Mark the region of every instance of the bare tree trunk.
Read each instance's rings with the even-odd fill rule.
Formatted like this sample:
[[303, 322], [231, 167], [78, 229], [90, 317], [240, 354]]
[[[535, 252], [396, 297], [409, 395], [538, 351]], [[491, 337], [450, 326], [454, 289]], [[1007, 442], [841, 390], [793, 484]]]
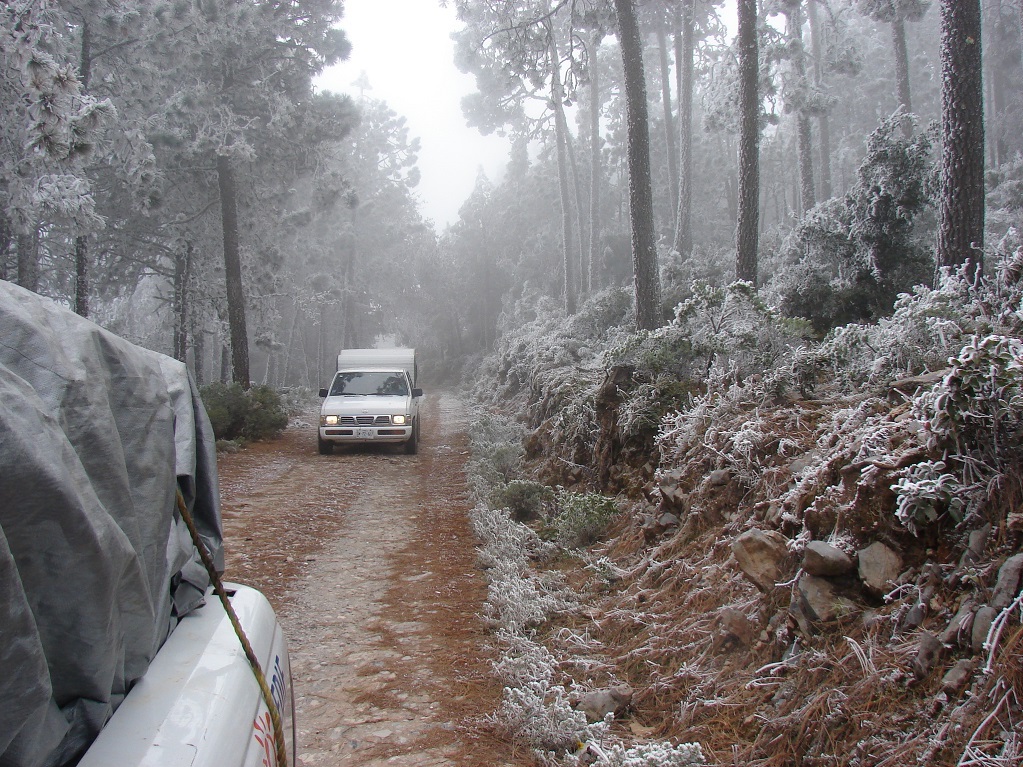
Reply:
[[[84, 234], [78, 234], [75, 238], [75, 285], [74, 292], [75, 304], [74, 309], [77, 314], [83, 317], [89, 317], [88, 294], [89, 290], [88, 267], [88, 240]], [[88, 93], [91, 76], [91, 31], [88, 23], [83, 21], [81, 25], [81, 46], [79, 76], [83, 95]]]
[[692, 120], [694, 65], [694, 0], [684, 0], [680, 21], [681, 33], [675, 34], [675, 49], [677, 76], [679, 139], [679, 185], [674, 248], [684, 261], [692, 255], [693, 240], [692, 225], [692, 176], [693, 172], [692, 151], [693, 140], [692, 129]]
[[[822, 199], [829, 199], [833, 194], [832, 188], [830, 148], [830, 134], [829, 115], [827, 111], [822, 111], [818, 116], [819, 140], [820, 189]], [[821, 0], [808, 0], [807, 6], [811, 37], [811, 48], [813, 61], [814, 83], [817, 90], [824, 90], [825, 86], [824, 82], [822, 60], [822, 36], [817, 8], [817, 4]]]
[[575, 253], [573, 238], [572, 202], [569, 186], [568, 151], [567, 146], [567, 127], [563, 107], [564, 98], [561, 85], [557, 51], [552, 26], [548, 23], [549, 46], [552, 60], [551, 82], [555, 127], [559, 184], [562, 214], [563, 252], [563, 296], [566, 314], [575, 315], [577, 308], [576, 298]]
[[[898, 104], [904, 114], [908, 115], [912, 113], [908, 52], [905, 31], [905, 22], [901, 17], [897, 17], [892, 23], [893, 49], [894, 53]], [[912, 133], [912, 122], [907, 118], [903, 118], [902, 123], [903, 134], [908, 138]]]
[[205, 385], [205, 334], [193, 325], [192, 330], [193, 346], [192, 344], [193, 358], [193, 372], [197, 387], [201, 387]]
[[223, 241], [228, 318], [230, 337], [233, 380], [247, 390], [250, 386], [250, 378], [245, 299], [242, 279], [238, 223], [236, 183], [229, 158], [225, 155], [217, 155], [217, 165], [222, 214]]
[[17, 281], [20, 286], [37, 293], [39, 285], [39, 236], [37, 228], [29, 233], [18, 233], [16, 242], [17, 252], [18, 277]]
[[757, 283], [757, 256], [759, 232], [759, 155], [760, 133], [759, 61], [756, 0], [738, 0], [739, 107], [740, 111], [739, 175], [739, 191], [736, 236], [736, 279]]
[[937, 262], [939, 268], [968, 264], [970, 273], [981, 274], [983, 266], [984, 218], [984, 131], [980, 0], [941, 0], [942, 150], [942, 172], [939, 199]]
[[615, 0], [619, 41], [623, 62], [627, 112], [630, 203], [635, 287], [636, 321], [638, 329], [655, 329], [661, 325], [660, 306], [660, 283], [655, 240], [649, 142], [649, 124], [641, 38], [632, 0]]
[[[801, 211], [804, 212], [816, 206], [815, 183], [813, 165], [812, 135], [811, 122], [806, 106], [801, 103], [796, 114], [800, 184]], [[803, 44], [802, 23], [802, 3], [798, 2], [786, 11], [788, 23], [788, 35], [794, 49], [792, 60], [798, 83], [804, 92], [808, 91], [808, 82]]]
[[671, 223], [672, 231], [677, 230], [678, 224], [679, 174], [679, 165], [676, 133], [671, 100], [671, 91], [670, 87], [671, 75], [667, 46], [667, 36], [662, 22], [658, 22], [656, 31], [661, 79], [661, 93], [668, 175], [672, 219]]
[[175, 320], [173, 354], [174, 358], [182, 362], [186, 360], [188, 340], [188, 331], [187, 290], [190, 274], [192, 247], [191, 242], [186, 242], [183, 248], [178, 249], [175, 255], [174, 266], [175, 266], [173, 282], [174, 292], [174, 310]]
[[600, 114], [601, 100], [597, 56], [604, 33], [599, 27], [594, 33], [590, 56], [590, 164], [591, 168], [589, 210], [589, 261], [587, 273], [589, 280], [587, 291], [592, 292], [599, 287], [600, 281], [597, 275], [597, 270], [600, 258], [600, 209], [602, 168], [600, 146]]
[[87, 318], [89, 314], [89, 305], [88, 296], [89, 290], [88, 267], [88, 241], [86, 235], [77, 235], [75, 239], [74, 257], [75, 263], [74, 310], [78, 315]]
[[8, 257], [11, 244], [13, 240], [13, 231], [9, 219], [0, 211], [0, 279], [9, 280], [8, 263]]

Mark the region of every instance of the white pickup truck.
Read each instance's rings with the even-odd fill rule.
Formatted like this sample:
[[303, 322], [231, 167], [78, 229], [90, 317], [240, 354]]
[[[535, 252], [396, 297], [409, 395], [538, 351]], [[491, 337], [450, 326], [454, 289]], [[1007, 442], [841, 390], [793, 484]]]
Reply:
[[407, 454], [417, 453], [420, 433], [419, 402], [424, 393], [417, 385], [417, 367], [415, 350], [409, 348], [343, 349], [338, 356], [337, 369], [330, 386], [320, 390], [319, 395], [323, 398], [318, 431], [318, 449], [320, 454], [330, 454], [335, 444], [402, 443]]

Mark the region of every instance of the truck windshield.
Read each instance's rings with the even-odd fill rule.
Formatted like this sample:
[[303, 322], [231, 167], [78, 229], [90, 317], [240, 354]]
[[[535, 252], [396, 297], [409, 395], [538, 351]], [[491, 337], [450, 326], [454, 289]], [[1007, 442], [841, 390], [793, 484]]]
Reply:
[[354, 395], [359, 396], [373, 395], [392, 396], [408, 396], [408, 388], [405, 376], [400, 373], [376, 372], [338, 372], [331, 386], [330, 396]]

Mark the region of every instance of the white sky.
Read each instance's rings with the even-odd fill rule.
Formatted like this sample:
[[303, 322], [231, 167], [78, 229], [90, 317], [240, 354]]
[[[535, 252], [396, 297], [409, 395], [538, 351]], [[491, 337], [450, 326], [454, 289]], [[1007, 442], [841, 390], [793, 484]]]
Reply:
[[386, 103], [396, 113], [407, 118], [410, 137], [419, 137], [421, 144], [418, 166], [422, 177], [416, 191], [423, 216], [433, 220], [439, 231], [458, 220], [458, 210], [473, 190], [480, 166], [492, 181], [500, 181], [508, 158], [508, 141], [492, 135], [485, 137], [466, 125], [460, 106], [461, 97], [475, 90], [474, 77], [460, 73], [453, 63], [453, 44], [449, 34], [459, 26], [453, 7], [441, 8], [435, 0], [345, 0], [341, 26], [353, 46], [349, 60], [327, 69], [317, 80], [318, 88], [359, 97], [353, 82], [365, 71], [371, 87], [366, 96]]

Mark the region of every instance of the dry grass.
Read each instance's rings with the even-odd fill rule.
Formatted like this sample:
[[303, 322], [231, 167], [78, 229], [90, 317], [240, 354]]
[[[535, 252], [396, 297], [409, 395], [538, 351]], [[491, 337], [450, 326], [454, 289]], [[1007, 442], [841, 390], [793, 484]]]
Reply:
[[[884, 401], [859, 398], [847, 401], [781, 404], [772, 409], [739, 412], [677, 458], [673, 467], [689, 494], [688, 512], [676, 534], [651, 543], [645, 539], [637, 514], [626, 514], [592, 557], [609, 560], [617, 577], [610, 582], [582, 569], [571, 580], [582, 593], [582, 606], [549, 626], [546, 642], [576, 684], [589, 689], [624, 680], [636, 690], [630, 715], [613, 726], [618, 736], [700, 742], [709, 764], [814, 767], [904, 765], [1019, 765], [1023, 751], [1023, 634], [1019, 607], [1009, 613], [998, 643], [964, 692], [942, 690], [943, 673], [971, 651], [952, 646], [927, 678], [918, 681], [912, 670], [920, 630], [941, 633], [966, 591], [983, 603], [1001, 558], [1019, 539], [998, 530], [987, 551], [991, 559], [964, 572], [957, 566], [964, 537], [946, 524], [939, 532], [915, 539], [894, 519], [891, 486], [898, 469], [923, 456], [918, 442]], [[783, 506], [776, 525], [794, 542], [790, 578], [797, 576], [799, 542], [830, 538], [862, 545], [881, 538], [901, 548], [910, 577], [888, 603], [855, 592], [856, 612], [804, 636], [788, 613], [793, 587], [791, 581], [764, 595], [746, 580], [731, 557], [730, 540], [749, 527], [772, 527], [767, 511], [778, 502]], [[920, 594], [919, 572], [930, 561], [942, 575], [920, 628], [908, 628], [902, 619]], [[760, 419], [760, 432], [771, 432], [738, 468], [730, 438], [751, 416]], [[858, 411], [870, 438], [852, 428], [827, 445], [818, 441], [840, 407]], [[744, 616], [751, 630], [745, 638], [722, 631], [718, 618], [726, 608]], [[704, 476], [722, 466], [734, 469], [727, 487], [706, 487]], [[789, 468], [794, 457], [814, 452], [812, 463], [796, 477]]]

